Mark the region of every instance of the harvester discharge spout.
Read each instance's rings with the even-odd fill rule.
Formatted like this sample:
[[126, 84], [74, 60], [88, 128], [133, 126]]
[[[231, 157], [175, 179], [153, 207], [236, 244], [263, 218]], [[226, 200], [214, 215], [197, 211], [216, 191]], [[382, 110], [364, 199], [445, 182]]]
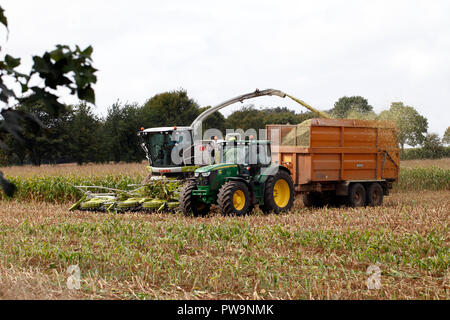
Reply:
[[331, 117], [327, 115], [327, 114], [316, 109], [312, 107], [303, 101], [292, 96], [288, 94], [285, 94], [294, 101], [298, 103], [314, 113], [318, 114], [320, 117], [329, 119]]

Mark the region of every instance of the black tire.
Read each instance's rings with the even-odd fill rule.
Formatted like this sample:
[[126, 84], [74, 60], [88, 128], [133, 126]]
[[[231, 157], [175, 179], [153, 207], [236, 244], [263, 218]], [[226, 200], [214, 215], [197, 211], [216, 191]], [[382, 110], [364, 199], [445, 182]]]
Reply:
[[210, 212], [211, 205], [203, 202], [197, 197], [192, 195], [192, 191], [197, 188], [196, 182], [191, 180], [186, 182], [183, 186], [180, 191], [180, 209], [184, 215], [204, 216]]
[[[264, 195], [264, 205], [260, 206], [261, 210], [265, 213], [273, 212], [277, 214], [281, 212], [288, 211], [292, 208], [294, 201], [295, 196], [294, 193], [294, 185], [293, 181], [291, 177], [285, 170], [280, 170], [273, 176], [268, 177], [265, 184]], [[276, 197], [274, 193], [274, 189], [276, 182], [284, 180], [289, 188], [289, 199], [286, 201], [282, 201], [287, 204], [280, 206], [277, 202]]]
[[[229, 181], [224, 183], [220, 189], [218, 195], [218, 204], [220, 212], [225, 215], [243, 215], [247, 214], [251, 205], [251, 201], [250, 194], [248, 188], [246, 184], [240, 181]], [[243, 198], [244, 202], [241, 202]]]
[[311, 208], [311, 207], [315, 207], [319, 208], [325, 206], [325, 202], [323, 197], [321, 193], [317, 192], [310, 192], [308, 193], [302, 194], [302, 200], [305, 206]]
[[334, 197], [333, 195], [329, 201], [329, 206], [331, 207], [338, 208], [343, 204], [345, 204], [345, 198], [340, 196], [334, 195]]
[[339, 207], [342, 201], [341, 197], [337, 196], [334, 191], [327, 191], [323, 192], [311, 192], [302, 194], [302, 200], [305, 206], [310, 208], [313, 207], [317, 208], [321, 208], [325, 206], [334, 207]]
[[363, 185], [359, 183], [355, 183], [350, 185], [348, 199], [348, 205], [351, 207], [360, 207], [365, 206], [366, 202], [366, 193], [365, 189]]
[[382, 186], [378, 183], [374, 182], [375, 183], [372, 183], [368, 186], [366, 195], [367, 201], [367, 205], [372, 206], [379, 206], [382, 204], [383, 200], [383, 190]]

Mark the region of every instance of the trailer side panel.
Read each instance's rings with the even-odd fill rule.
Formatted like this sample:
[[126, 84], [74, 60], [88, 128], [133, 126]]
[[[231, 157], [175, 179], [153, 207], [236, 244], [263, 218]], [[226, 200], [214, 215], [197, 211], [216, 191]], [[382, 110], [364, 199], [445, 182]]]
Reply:
[[[381, 121], [353, 120], [343, 119], [312, 119], [310, 123], [309, 142], [292, 138], [293, 133], [303, 130], [294, 125], [267, 125], [267, 138], [273, 141], [273, 152], [272, 156], [273, 162], [286, 166], [290, 170], [295, 184], [299, 186], [314, 183], [342, 183], [346, 181], [352, 181], [397, 180], [399, 171], [399, 151], [395, 125], [389, 122]], [[297, 145], [298, 141], [303, 141], [304, 145]]]

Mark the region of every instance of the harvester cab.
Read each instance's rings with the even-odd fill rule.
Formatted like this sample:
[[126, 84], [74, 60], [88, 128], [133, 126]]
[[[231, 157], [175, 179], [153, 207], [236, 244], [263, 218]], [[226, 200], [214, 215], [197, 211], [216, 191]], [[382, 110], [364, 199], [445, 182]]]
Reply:
[[191, 155], [193, 152], [193, 144], [192, 129], [189, 127], [163, 127], [143, 129], [138, 133], [142, 140], [141, 146], [145, 152], [152, 175], [163, 175], [169, 177], [182, 177], [199, 167], [194, 165]]
[[184, 185], [180, 192], [180, 207], [184, 214], [191, 215], [206, 215], [210, 210], [212, 204], [218, 205], [222, 214], [242, 215], [251, 211], [257, 203], [264, 212], [280, 212], [289, 210], [293, 206], [294, 196], [294, 185], [288, 169], [283, 166], [275, 165], [271, 163], [270, 141], [264, 140], [242, 140], [230, 139], [217, 142], [216, 149], [220, 156], [218, 163], [196, 169], [194, 173], [194, 178], [189, 179]]

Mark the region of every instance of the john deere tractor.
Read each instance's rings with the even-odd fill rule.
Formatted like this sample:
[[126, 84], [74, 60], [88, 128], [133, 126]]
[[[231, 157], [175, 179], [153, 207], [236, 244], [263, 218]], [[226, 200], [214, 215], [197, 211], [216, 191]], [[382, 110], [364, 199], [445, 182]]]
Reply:
[[264, 140], [225, 140], [217, 142], [214, 151], [215, 164], [196, 169], [193, 178], [188, 179], [180, 191], [180, 208], [184, 214], [198, 216], [205, 215], [210, 211], [211, 205], [217, 204], [222, 214], [231, 215], [243, 215], [252, 210], [256, 204], [264, 213], [273, 212], [277, 213], [291, 209], [294, 201], [294, 185], [289, 171], [286, 167], [272, 164], [271, 160], [270, 141]]

